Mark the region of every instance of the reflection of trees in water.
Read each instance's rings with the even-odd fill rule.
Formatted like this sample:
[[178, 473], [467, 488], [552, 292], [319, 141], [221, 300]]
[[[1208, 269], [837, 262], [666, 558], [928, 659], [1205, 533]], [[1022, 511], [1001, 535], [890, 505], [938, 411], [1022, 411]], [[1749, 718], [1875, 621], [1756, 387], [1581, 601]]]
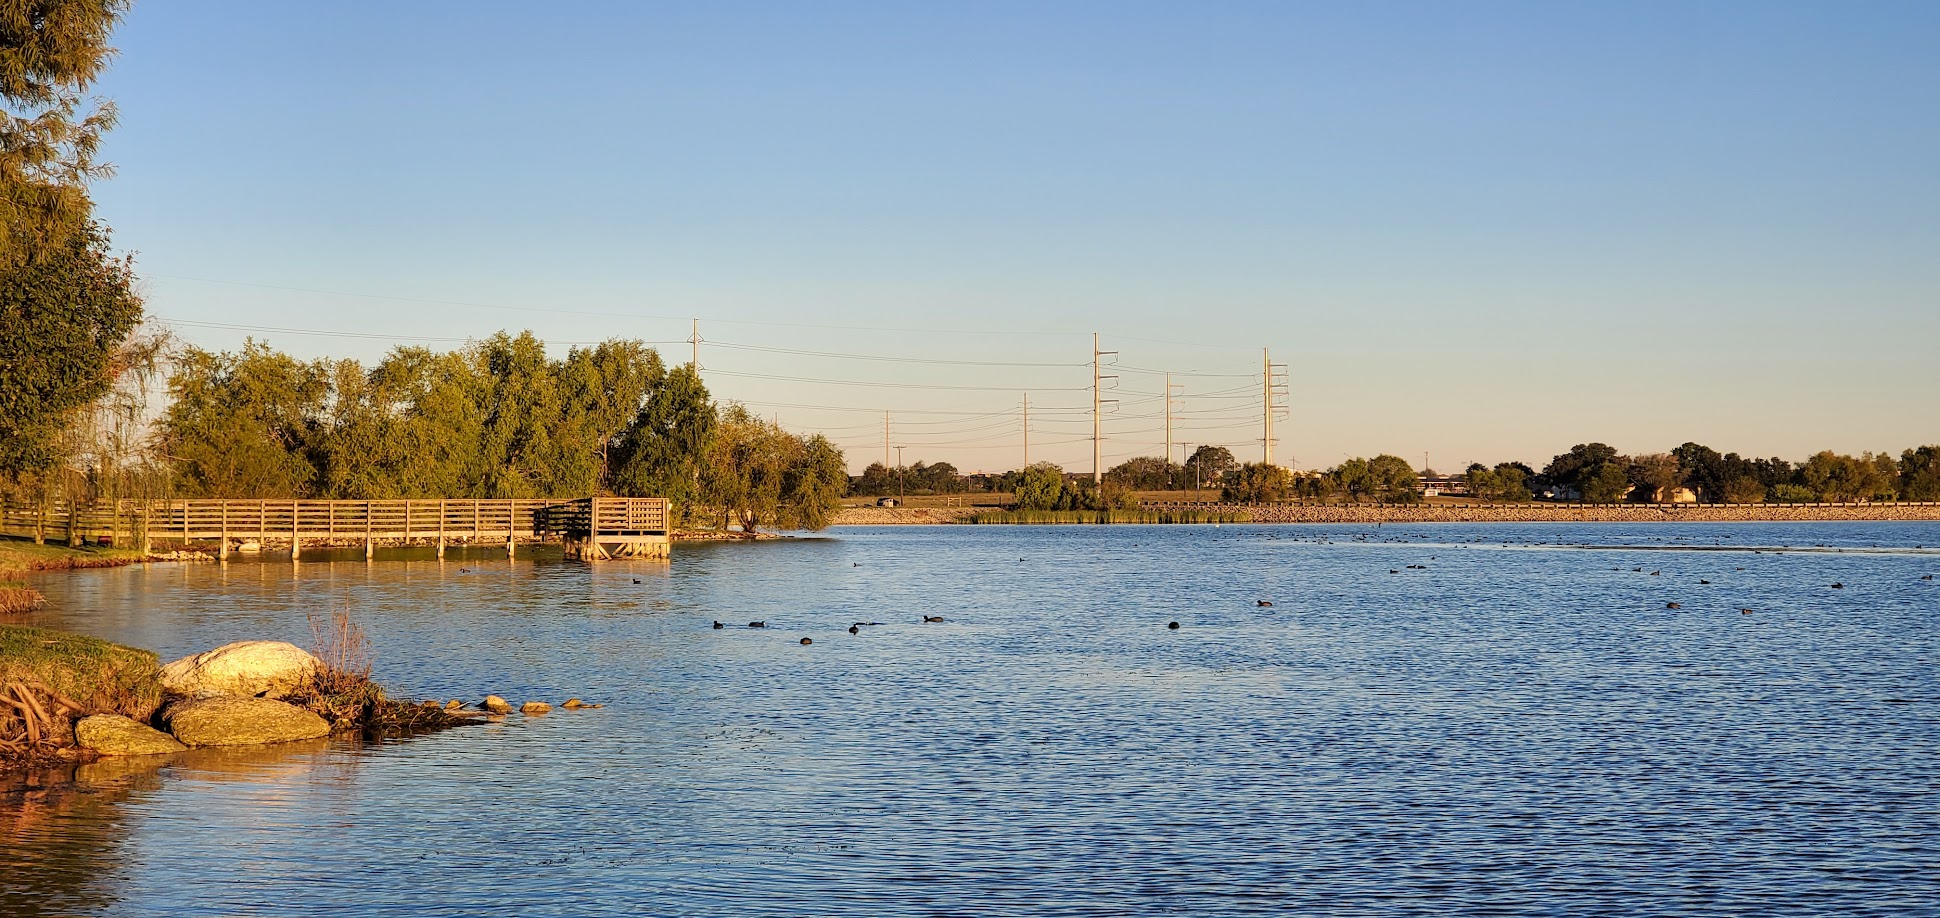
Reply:
[[125, 869], [122, 846], [133, 833], [122, 808], [160, 791], [166, 778], [192, 776], [198, 780], [247, 782], [264, 777], [289, 775], [290, 766], [303, 760], [318, 761], [330, 743], [327, 739], [267, 746], [194, 749], [170, 755], [105, 758], [95, 763], [18, 771], [0, 771], [0, 915], [8, 918], [113, 913], [119, 895], [114, 878]]
[[118, 806], [133, 796], [153, 792], [160, 784], [158, 757], [107, 759], [88, 765], [0, 773], [0, 840], [6, 853], [0, 860], [0, 914], [15, 916], [67, 915], [105, 912], [115, 899], [105, 880], [112, 871], [117, 850], [128, 833], [116, 813]]

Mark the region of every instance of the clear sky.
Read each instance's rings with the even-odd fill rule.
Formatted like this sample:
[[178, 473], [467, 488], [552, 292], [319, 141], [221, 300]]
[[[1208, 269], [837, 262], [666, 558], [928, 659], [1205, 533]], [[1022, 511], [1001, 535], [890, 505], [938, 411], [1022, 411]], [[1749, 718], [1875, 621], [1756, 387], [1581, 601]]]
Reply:
[[[1574, 443], [1600, 439], [1628, 452], [1662, 451], [1690, 439], [1756, 456], [1898, 449], [1940, 439], [1940, 3], [1179, 3], [773, 4], [211, 3], [141, 0], [115, 39], [121, 55], [100, 88], [123, 113], [105, 151], [120, 173], [95, 191], [118, 246], [137, 252], [151, 308], [192, 344], [232, 349], [250, 334], [297, 354], [377, 358], [397, 342], [440, 344], [526, 327], [559, 346], [617, 336], [683, 343], [698, 316], [709, 387], [800, 429], [827, 430], [859, 466], [882, 457], [882, 411], [907, 457], [995, 471], [1020, 462], [1019, 397], [1031, 392], [1032, 457], [1089, 470], [1090, 332], [1121, 353], [1105, 461], [1162, 451], [1161, 369], [1179, 371], [1177, 439], [1259, 458], [1259, 349], [1289, 365], [1291, 404], [1274, 458], [1308, 468], [1385, 450], [1446, 469], [1474, 460], [1542, 462]], [[860, 361], [750, 347], [903, 359]]]

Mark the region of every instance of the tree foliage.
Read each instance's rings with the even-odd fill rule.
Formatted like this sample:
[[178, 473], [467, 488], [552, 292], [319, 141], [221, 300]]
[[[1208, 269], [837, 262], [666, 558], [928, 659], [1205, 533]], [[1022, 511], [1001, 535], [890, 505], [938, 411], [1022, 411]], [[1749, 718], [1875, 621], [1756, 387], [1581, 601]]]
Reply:
[[1294, 478], [1284, 467], [1264, 462], [1245, 464], [1227, 476], [1222, 492], [1222, 500], [1249, 503], [1264, 503], [1286, 500], [1293, 495]]
[[113, 55], [107, 39], [128, 8], [127, 0], [6, 0], [0, 3], [0, 146], [0, 266], [19, 265], [67, 249], [72, 235], [88, 233], [91, 215], [87, 184], [108, 171], [96, 162], [101, 136], [113, 123], [116, 115], [110, 103], [90, 101], [85, 94]]
[[302, 362], [254, 341], [229, 354], [186, 348], [170, 379], [171, 403], [157, 427], [186, 493], [197, 496], [372, 499], [421, 497], [568, 498], [602, 493], [671, 497], [685, 519], [705, 505], [750, 533], [761, 527], [822, 528], [830, 523], [848, 484], [843, 455], [826, 438], [793, 435], [737, 406], [718, 409], [690, 365], [666, 371], [658, 354], [637, 341], [611, 340], [552, 360], [534, 336], [500, 334], [449, 353], [400, 347], [370, 370], [350, 360]]
[[123, 367], [123, 348], [142, 320], [142, 302], [132, 289], [131, 262], [109, 256], [105, 234], [91, 225], [66, 239], [66, 244], [36, 260], [0, 267], [0, 478], [53, 468], [65, 457], [60, 435], [83, 409], [107, 393]]

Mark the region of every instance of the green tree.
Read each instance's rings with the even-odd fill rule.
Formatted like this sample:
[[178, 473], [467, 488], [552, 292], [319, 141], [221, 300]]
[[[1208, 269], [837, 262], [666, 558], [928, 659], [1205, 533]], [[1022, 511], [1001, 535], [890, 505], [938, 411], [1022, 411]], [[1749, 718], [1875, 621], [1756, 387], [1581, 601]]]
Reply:
[[1585, 502], [1603, 504], [1620, 502], [1631, 485], [1623, 464], [1614, 460], [1601, 462], [1577, 474], [1578, 486]]
[[753, 536], [761, 527], [825, 529], [840, 506], [840, 498], [848, 485], [843, 455], [819, 434], [806, 439], [788, 433], [776, 424], [762, 420], [737, 403], [720, 412], [702, 471], [703, 494], [709, 505], [720, 510], [746, 534]]
[[864, 496], [880, 496], [897, 494], [897, 476], [895, 471], [882, 463], [878, 462], [870, 464], [856, 480], [853, 487], [853, 494]]
[[1412, 466], [1403, 458], [1389, 454], [1381, 454], [1368, 461], [1368, 471], [1371, 492], [1380, 499], [1388, 502], [1413, 503], [1422, 500], [1420, 480]]
[[1724, 483], [1722, 497], [1726, 502], [1736, 504], [1761, 502], [1766, 500], [1768, 488], [1753, 475], [1742, 475]]
[[[1570, 486], [1582, 489], [1585, 476], [1601, 465], [1616, 462], [1619, 457], [1615, 449], [1601, 442], [1574, 445], [1569, 452], [1555, 456], [1540, 477], [1549, 484]], [[1623, 471], [1620, 463], [1617, 471]]]
[[0, 479], [52, 468], [64, 458], [60, 435], [84, 408], [108, 393], [119, 370], [117, 357], [142, 320], [142, 302], [133, 290], [131, 263], [108, 255], [105, 236], [92, 225], [68, 237], [66, 244], [32, 261], [0, 267]]
[[1901, 499], [1911, 501], [1940, 501], [1940, 445], [1927, 445], [1914, 449], [1907, 449], [1902, 453], [1899, 465]]
[[668, 497], [687, 515], [701, 499], [700, 482], [718, 422], [717, 412], [703, 383], [690, 363], [669, 370], [619, 439], [614, 452], [614, 489], [621, 494]]
[[1882, 487], [1881, 471], [1870, 454], [1864, 458], [1840, 454], [1827, 450], [1815, 454], [1798, 470], [1802, 483], [1821, 502], [1848, 502], [1872, 499]]
[[109, 171], [95, 161], [102, 133], [112, 126], [116, 115], [111, 103], [91, 103], [85, 94], [113, 55], [107, 39], [129, 6], [125, 0], [8, 0], [0, 3], [0, 266], [15, 266], [70, 248], [73, 234], [89, 234], [91, 213], [87, 184]]
[[1190, 487], [1192, 480], [1190, 470], [1158, 457], [1134, 457], [1106, 471], [1103, 476], [1104, 480], [1132, 490], [1153, 491], [1173, 490], [1182, 487]]
[[235, 498], [292, 498], [313, 496], [317, 489], [317, 470], [311, 459], [330, 391], [329, 367], [322, 362], [302, 363], [251, 339], [239, 352], [211, 352], [190, 346], [179, 355], [169, 381], [171, 401], [158, 426], [167, 453], [176, 465], [181, 486], [191, 496]]
[[1374, 492], [1376, 486], [1368, 460], [1364, 458], [1356, 457], [1347, 460], [1327, 473], [1334, 489], [1349, 499], [1357, 502], [1369, 498]]
[[1016, 508], [1024, 510], [1055, 510], [1064, 491], [1064, 474], [1062, 468], [1047, 462], [1040, 462], [1023, 469], [1020, 479], [1014, 488], [1014, 503]]
[[1227, 447], [1206, 445], [1196, 449], [1184, 465], [1187, 472], [1182, 478], [1196, 482], [1198, 486], [1207, 487], [1217, 484], [1224, 475], [1238, 468], [1238, 463]]
[[1631, 457], [1625, 468], [1626, 475], [1634, 490], [1632, 496], [1643, 502], [1669, 501], [1674, 488], [1678, 487], [1685, 477], [1680, 461], [1670, 454], [1658, 453]]
[[1284, 467], [1268, 463], [1246, 463], [1226, 477], [1226, 482], [1222, 490], [1222, 500], [1247, 503], [1266, 503], [1286, 500], [1292, 495], [1293, 477]]

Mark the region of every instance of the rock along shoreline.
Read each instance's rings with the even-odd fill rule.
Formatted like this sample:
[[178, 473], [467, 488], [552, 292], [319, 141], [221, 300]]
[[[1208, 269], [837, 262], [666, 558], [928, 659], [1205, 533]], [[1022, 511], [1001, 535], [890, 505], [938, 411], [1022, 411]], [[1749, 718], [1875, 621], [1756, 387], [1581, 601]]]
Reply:
[[[1470, 506], [1435, 504], [1400, 505], [1236, 504], [1189, 504], [1192, 509], [1239, 515], [1252, 523], [1508, 523], [1539, 522], [1627, 523], [1706, 522], [1940, 521], [1940, 504], [1856, 504], [1852, 505], [1776, 504], [1722, 505], [1615, 505], [1531, 504]], [[961, 522], [989, 508], [886, 508], [864, 507], [842, 509], [833, 525], [841, 526], [935, 525]], [[1146, 509], [1172, 509], [1170, 505], [1150, 505]]]

